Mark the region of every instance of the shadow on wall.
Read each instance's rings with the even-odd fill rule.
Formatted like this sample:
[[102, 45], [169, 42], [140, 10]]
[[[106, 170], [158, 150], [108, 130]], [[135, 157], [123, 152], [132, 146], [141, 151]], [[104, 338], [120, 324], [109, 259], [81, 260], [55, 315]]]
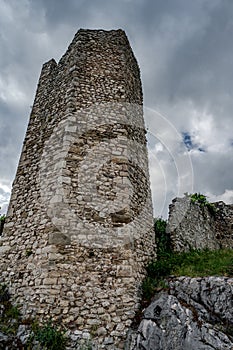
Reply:
[[3, 231], [5, 220], [5, 215], [1, 215], [3, 216], [0, 216], [0, 234], [1, 236]]

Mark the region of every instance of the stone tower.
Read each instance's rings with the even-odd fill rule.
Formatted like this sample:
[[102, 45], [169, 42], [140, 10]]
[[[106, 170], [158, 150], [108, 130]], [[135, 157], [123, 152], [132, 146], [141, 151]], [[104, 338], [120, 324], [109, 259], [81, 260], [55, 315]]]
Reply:
[[67, 51], [58, 64], [52, 59], [43, 66], [15, 180], [0, 249], [1, 280], [9, 285], [12, 294], [21, 306], [23, 315], [57, 319], [71, 329], [90, 332], [103, 348], [120, 348], [133, 318], [140, 298], [139, 287], [145, 273], [145, 266], [154, 254], [153, 221], [151, 197], [149, 182], [147, 153], [142, 103], [142, 93], [139, 69], [125, 33], [121, 30], [79, 30]]

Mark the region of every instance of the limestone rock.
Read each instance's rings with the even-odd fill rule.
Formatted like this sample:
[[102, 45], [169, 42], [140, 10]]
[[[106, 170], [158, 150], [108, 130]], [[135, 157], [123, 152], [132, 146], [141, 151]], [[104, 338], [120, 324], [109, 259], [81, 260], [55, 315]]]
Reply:
[[196, 278], [183, 277], [176, 279], [172, 279], [169, 283], [170, 290], [161, 292], [155, 296], [154, 300], [144, 312], [143, 320], [141, 322], [137, 331], [131, 333], [129, 343], [126, 348], [129, 350], [212, 350], [233, 350], [233, 304], [233, 278], [216, 277]]

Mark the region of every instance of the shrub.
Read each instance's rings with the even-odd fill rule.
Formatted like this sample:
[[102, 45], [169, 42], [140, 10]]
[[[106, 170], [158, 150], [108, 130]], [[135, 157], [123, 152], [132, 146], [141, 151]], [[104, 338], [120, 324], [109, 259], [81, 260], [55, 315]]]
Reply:
[[34, 325], [34, 330], [33, 328], [34, 335], [34, 339], [40, 343], [46, 350], [63, 350], [66, 348], [67, 338], [65, 337], [65, 333], [64, 331], [59, 329], [53, 325], [51, 321], [49, 321], [43, 326]]
[[18, 327], [21, 319], [20, 312], [18, 306], [12, 304], [10, 300], [10, 295], [9, 293], [6, 285], [0, 285], [0, 305], [1, 313], [0, 328], [0, 332], [7, 334], [15, 335], [17, 332]]
[[171, 248], [170, 237], [168, 233], [166, 231], [167, 222], [161, 218], [157, 218], [159, 219], [155, 219], [154, 224], [155, 237], [157, 246], [157, 258], [160, 259], [160, 257], [164, 256], [171, 253]]
[[191, 201], [192, 203], [196, 203], [200, 205], [202, 207], [207, 207], [209, 210], [211, 214], [215, 214], [216, 210], [216, 206], [208, 201], [206, 196], [202, 194], [198, 193], [193, 193], [195, 194], [190, 195]]
[[20, 316], [20, 312], [17, 306], [15, 306], [11, 305], [10, 307], [6, 309], [5, 314], [8, 319], [10, 319], [19, 320]]

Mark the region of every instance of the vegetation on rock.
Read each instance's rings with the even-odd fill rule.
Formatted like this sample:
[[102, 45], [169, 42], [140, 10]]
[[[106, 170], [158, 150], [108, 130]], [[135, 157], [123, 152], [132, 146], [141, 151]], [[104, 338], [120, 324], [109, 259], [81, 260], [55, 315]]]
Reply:
[[5, 222], [5, 218], [6, 218], [5, 214], [1, 215], [0, 216], [0, 220], [1, 222]]
[[214, 214], [216, 211], [215, 205], [212, 203], [211, 203], [208, 201], [206, 196], [200, 193], [195, 193], [190, 195], [191, 203], [196, 203], [202, 207], [207, 207], [212, 214]]
[[159, 219], [155, 219], [154, 224], [155, 237], [157, 248], [157, 259], [160, 259], [160, 257], [163, 257], [170, 254], [171, 252], [171, 248], [170, 237], [168, 233], [166, 231], [167, 222], [161, 218], [157, 218]]
[[38, 342], [45, 350], [65, 350], [67, 341], [67, 339], [65, 335], [65, 331], [62, 330], [54, 325], [50, 319], [45, 325], [39, 326], [37, 322], [33, 322], [32, 327], [32, 334], [27, 344], [28, 350], [30, 350], [30, 344], [34, 344], [33, 343], [34, 340]]
[[147, 275], [142, 284], [142, 299], [149, 302], [151, 298], [158, 289], [166, 288], [166, 279], [170, 276], [174, 276], [178, 277], [181, 276], [198, 277], [219, 275], [220, 276], [233, 276], [233, 249], [221, 249], [212, 251], [207, 249], [203, 250], [192, 250], [188, 252], [178, 253], [172, 252], [170, 245], [170, 238], [166, 234], [166, 221], [158, 218], [155, 222], [155, 231], [158, 249], [157, 254], [157, 260], [150, 263], [147, 267]]
[[10, 300], [10, 296], [6, 285], [0, 285], [0, 314], [1, 318], [0, 327], [0, 332], [7, 334], [15, 335], [17, 331], [19, 324], [20, 318], [20, 314], [19, 310], [17, 306], [12, 304]]
[[[6, 285], [0, 285], [0, 332], [4, 339], [4, 336], [8, 336], [7, 345], [12, 346], [12, 349], [15, 349], [15, 346], [19, 346], [17, 348], [28, 350], [34, 349], [34, 345], [38, 344], [42, 350], [65, 350], [67, 341], [64, 331], [57, 327], [50, 321], [45, 324], [40, 326], [37, 321], [30, 319], [24, 320], [20, 313], [18, 306], [11, 303], [10, 296], [8, 289]], [[27, 325], [29, 336], [26, 344], [23, 345], [18, 337], [17, 333], [19, 329], [20, 325]]]

